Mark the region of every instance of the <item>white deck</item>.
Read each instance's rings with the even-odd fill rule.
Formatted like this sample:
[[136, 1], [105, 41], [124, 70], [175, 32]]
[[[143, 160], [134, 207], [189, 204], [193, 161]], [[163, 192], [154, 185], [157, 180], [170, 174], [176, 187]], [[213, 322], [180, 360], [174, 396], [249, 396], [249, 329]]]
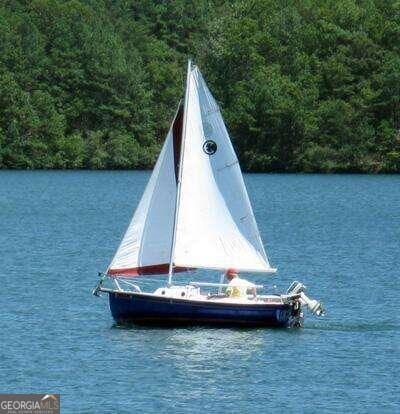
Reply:
[[264, 304], [268, 303], [275, 304], [282, 304], [284, 303], [281, 297], [276, 295], [268, 295], [258, 296], [248, 295], [245, 297], [231, 297], [221, 294], [222, 295], [212, 294], [204, 294], [199, 290], [201, 288], [190, 285], [184, 286], [175, 286], [159, 288], [151, 295], [159, 297], [166, 297], [176, 299], [182, 299], [206, 302], [208, 302], [238, 304]]

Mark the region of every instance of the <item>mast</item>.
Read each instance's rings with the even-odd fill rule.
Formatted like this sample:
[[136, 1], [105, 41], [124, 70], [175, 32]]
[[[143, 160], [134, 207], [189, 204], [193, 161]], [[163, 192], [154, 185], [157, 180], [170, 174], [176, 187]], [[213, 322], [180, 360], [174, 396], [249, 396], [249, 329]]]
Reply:
[[188, 101], [189, 93], [189, 78], [191, 71], [191, 60], [189, 59], [188, 61], [186, 83], [184, 106], [183, 123], [180, 153], [179, 162], [179, 169], [177, 185], [177, 192], [175, 204], [175, 209], [173, 229], [171, 249], [169, 265], [168, 280], [168, 286], [171, 286], [172, 282], [173, 271], [174, 265], [173, 261], [174, 259], [174, 254], [176, 239], [176, 234], [177, 220], [179, 212], [179, 206], [181, 189], [182, 169], [183, 158], [185, 141], [186, 132], [187, 114]]

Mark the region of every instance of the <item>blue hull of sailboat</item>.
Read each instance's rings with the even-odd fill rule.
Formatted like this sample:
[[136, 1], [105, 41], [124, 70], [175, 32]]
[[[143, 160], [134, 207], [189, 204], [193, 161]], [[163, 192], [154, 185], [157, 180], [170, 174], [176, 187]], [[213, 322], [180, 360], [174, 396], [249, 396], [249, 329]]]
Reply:
[[127, 293], [109, 292], [109, 299], [112, 316], [119, 323], [132, 323], [146, 325], [194, 325], [251, 326], [284, 327], [289, 326], [293, 316], [293, 306], [284, 304], [267, 304], [263, 305], [241, 304], [217, 303], [213, 301], [207, 302], [192, 301], [187, 299], [174, 299], [134, 293]]

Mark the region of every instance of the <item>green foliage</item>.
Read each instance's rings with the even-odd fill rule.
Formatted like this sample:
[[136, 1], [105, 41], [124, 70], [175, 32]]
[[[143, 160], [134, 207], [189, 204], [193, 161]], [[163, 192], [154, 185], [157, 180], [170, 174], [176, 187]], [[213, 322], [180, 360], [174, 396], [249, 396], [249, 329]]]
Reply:
[[131, 167], [136, 168], [140, 166], [140, 156], [141, 150], [140, 146], [137, 141], [134, 140], [131, 135], [122, 133], [118, 134], [112, 133], [108, 143], [109, 165], [110, 168], [127, 168]]
[[86, 147], [85, 142], [80, 134], [76, 133], [70, 136], [59, 138], [55, 144], [55, 148], [54, 163], [53, 167], [62, 169], [73, 168], [81, 168], [84, 166], [85, 160]]
[[353, 0], [304, 1], [252, 0], [199, 0], [195, 2], [180, 0], [3, 0], [0, 6], [0, 168], [150, 168], [154, 163], [184, 88], [185, 62], [190, 55], [201, 67], [221, 106], [244, 169], [252, 171], [400, 172], [400, 2], [392, 0], [371, 0], [360, 2]]
[[104, 139], [104, 134], [100, 131], [93, 131], [89, 133], [87, 143], [87, 166], [92, 169], [105, 169], [107, 165], [107, 161], [108, 155], [106, 151]]

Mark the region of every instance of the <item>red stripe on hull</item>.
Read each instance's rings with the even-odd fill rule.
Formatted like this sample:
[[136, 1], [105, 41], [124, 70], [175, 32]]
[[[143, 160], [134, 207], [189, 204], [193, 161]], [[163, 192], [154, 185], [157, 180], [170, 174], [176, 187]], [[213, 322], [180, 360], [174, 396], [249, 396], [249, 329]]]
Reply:
[[[169, 270], [169, 263], [164, 264], [152, 265], [133, 268], [119, 269], [109, 269], [107, 275], [115, 277], [121, 276], [130, 277], [135, 277], [143, 275], [163, 275], [168, 274]], [[187, 271], [192, 270], [191, 268], [181, 267], [174, 267], [174, 273]]]

